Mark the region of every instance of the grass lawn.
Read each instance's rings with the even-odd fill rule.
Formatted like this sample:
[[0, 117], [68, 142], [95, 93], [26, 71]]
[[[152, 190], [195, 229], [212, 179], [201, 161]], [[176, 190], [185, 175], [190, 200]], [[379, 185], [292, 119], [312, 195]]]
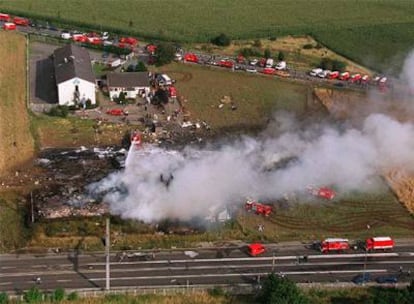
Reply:
[[[197, 118], [206, 122], [214, 128], [224, 129], [229, 128], [239, 128], [246, 129], [263, 127], [272, 112], [276, 110], [287, 110], [302, 114], [307, 110], [307, 100], [308, 86], [287, 81], [283, 81], [260, 75], [249, 75], [245, 73], [233, 72], [226, 70], [174, 63], [163, 67], [160, 71], [165, 72], [177, 81], [176, 86], [180, 95], [184, 98], [183, 107], [192, 114], [190, 119]], [[224, 104], [223, 108], [218, 107], [223, 96], [229, 96], [238, 109], [232, 112], [230, 104]]]
[[[144, 1], [124, 0], [120, 6], [117, 1], [81, 0], [66, 1], [60, 0], [53, 1], [45, 0], [0, 1], [0, 10], [8, 10], [24, 15], [31, 15], [35, 20], [41, 17], [51, 18], [51, 22], [74, 22], [79, 25], [111, 30], [120, 29], [148, 40], [157, 39], [186, 42], [206, 42], [223, 32], [233, 39], [248, 39], [278, 37], [290, 34], [297, 35], [312, 34], [329, 47], [362, 63], [369, 63], [372, 68], [379, 69], [400, 53], [405, 53], [411, 48], [414, 35], [414, 7], [410, 1], [402, 0], [370, 0], [360, 1], [338, 0], [334, 1], [314, 0], [301, 0], [297, 1], [281, 0], [262, 1], [258, 0], [240, 0], [236, 2], [229, 0], [206, 0], [183, 1], [179, 0], [161, 1]], [[398, 55], [396, 66], [400, 66], [401, 62]]]
[[30, 236], [30, 232], [25, 224], [25, 214], [26, 210], [20, 201], [21, 199], [20, 195], [12, 191], [2, 191], [0, 194], [0, 252], [7, 252], [11, 249], [16, 249], [25, 245]]
[[63, 118], [44, 115], [39, 115], [35, 116], [32, 116], [32, 122], [37, 134], [38, 145], [43, 148], [59, 147], [57, 148], [77, 147], [84, 145], [88, 146], [93, 145], [108, 145], [121, 144], [121, 140], [126, 131], [130, 129], [126, 125], [118, 124], [102, 124], [98, 127], [95, 121], [88, 119], [81, 119], [77, 117], [73, 117]]

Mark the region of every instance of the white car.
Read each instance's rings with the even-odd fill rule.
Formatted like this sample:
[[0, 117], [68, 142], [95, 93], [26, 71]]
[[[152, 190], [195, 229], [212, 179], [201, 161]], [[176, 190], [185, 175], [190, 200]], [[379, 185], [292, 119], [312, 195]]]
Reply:
[[61, 34], [61, 38], [64, 39], [71, 39], [72, 35], [68, 32], [62, 32]]
[[309, 73], [309, 75], [315, 77], [319, 75], [319, 74], [323, 72], [323, 69], [319, 68], [315, 68], [317, 69], [312, 69]]
[[258, 59], [252, 59], [249, 63], [249, 64], [254, 66], [255, 65], [258, 63]]
[[325, 78], [332, 72], [329, 70], [322, 70], [317, 76], [320, 78]]
[[244, 70], [247, 72], [252, 73], [257, 73], [257, 69], [253, 67], [248, 67]]
[[285, 70], [287, 67], [287, 65], [285, 61], [280, 61], [280, 62], [276, 64], [275, 68], [278, 70]]

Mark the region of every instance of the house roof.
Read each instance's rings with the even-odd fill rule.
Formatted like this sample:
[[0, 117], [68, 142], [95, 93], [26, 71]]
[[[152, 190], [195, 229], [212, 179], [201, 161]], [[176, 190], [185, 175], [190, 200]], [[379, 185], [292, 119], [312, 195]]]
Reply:
[[123, 73], [111, 73], [107, 74], [107, 81], [108, 87], [149, 87], [150, 85], [148, 74], [147, 72], [125, 72]]
[[66, 81], [76, 77], [90, 82], [95, 83], [95, 77], [93, 73], [92, 68], [91, 62], [89, 54], [87, 50], [81, 47], [71, 44], [65, 46], [54, 51], [54, 62], [56, 83], [58, 84]]

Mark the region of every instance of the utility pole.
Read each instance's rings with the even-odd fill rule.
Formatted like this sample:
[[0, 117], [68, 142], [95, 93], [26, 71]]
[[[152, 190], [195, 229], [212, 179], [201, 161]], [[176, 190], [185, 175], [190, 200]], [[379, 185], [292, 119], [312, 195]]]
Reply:
[[110, 219], [109, 214], [108, 217], [106, 219], [106, 225], [105, 244], [106, 264], [106, 288], [105, 288], [108, 292], [110, 289]]
[[31, 222], [34, 223], [34, 210], [33, 197], [32, 190], [31, 193], [31, 200], [30, 198], [31, 204]]

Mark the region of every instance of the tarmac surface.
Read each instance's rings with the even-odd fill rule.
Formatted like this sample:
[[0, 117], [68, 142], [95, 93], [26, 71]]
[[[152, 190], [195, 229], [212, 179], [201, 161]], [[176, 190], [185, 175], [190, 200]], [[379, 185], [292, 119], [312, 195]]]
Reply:
[[[250, 257], [247, 253], [246, 246], [198, 249], [154, 251], [115, 252], [110, 255], [110, 288], [141, 287], [161, 288], [179, 286], [215, 285], [220, 284], [230, 285], [245, 284], [257, 285], [263, 277], [272, 272], [288, 277], [298, 283], [324, 283], [347, 284], [358, 274], [369, 273], [373, 281], [380, 276], [396, 276], [399, 280], [398, 285], [404, 285], [412, 279], [410, 274], [414, 269], [414, 242], [410, 240], [397, 240], [398, 245], [393, 252], [366, 253], [361, 250], [342, 254], [322, 254], [317, 251], [305, 248], [306, 246], [297, 242], [266, 245], [268, 250], [262, 256]], [[74, 251], [53, 254], [37, 255], [0, 255], [0, 291], [19, 294], [35, 285], [44, 290], [52, 290], [59, 287], [82, 290], [101, 290], [105, 288], [106, 281], [105, 272], [105, 253], [85, 253]]]

